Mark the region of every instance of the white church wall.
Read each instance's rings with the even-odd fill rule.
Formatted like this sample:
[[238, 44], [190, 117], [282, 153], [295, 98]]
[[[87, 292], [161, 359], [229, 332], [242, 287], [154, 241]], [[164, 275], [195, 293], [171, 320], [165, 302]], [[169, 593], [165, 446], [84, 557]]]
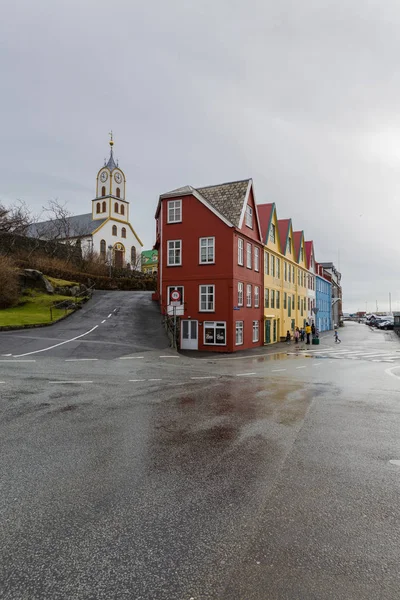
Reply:
[[[109, 193], [115, 196], [117, 195], [116, 189], [118, 188], [120, 189], [120, 198], [125, 200], [125, 179], [123, 174], [120, 169], [114, 169], [111, 174], [110, 189]], [[116, 181], [116, 177], [120, 179], [120, 181]]]
[[[94, 251], [100, 253], [100, 243], [103, 238], [105, 240], [107, 249], [109, 245], [114, 246], [118, 243], [122, 244], [125, 250], [125, 263], [131, 263], [131, 249], [133, 245], [136, 249], [137, 265], [140, 261], [139, 260], [141, 249], [141, 245], [127, 223], [126, 225], [118, 222], [108, 221], [97, 232], [93, 234], [93, 247]], [[114, 224], [117, 228], [117, 234], [116, 236], [112, 234], [112, 228]], [[124, 226], [126, 230], [126, 238], [122, 238], [122, 229]]]

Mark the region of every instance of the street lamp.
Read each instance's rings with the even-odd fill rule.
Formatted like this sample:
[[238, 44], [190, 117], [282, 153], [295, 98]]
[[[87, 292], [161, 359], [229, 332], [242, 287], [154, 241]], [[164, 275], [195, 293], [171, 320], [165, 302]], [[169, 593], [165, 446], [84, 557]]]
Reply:
[[113, 246], [111, 245], [108, 246], [109, 256], [109, 276], [111, 279], [112, 273], [112, 252]]

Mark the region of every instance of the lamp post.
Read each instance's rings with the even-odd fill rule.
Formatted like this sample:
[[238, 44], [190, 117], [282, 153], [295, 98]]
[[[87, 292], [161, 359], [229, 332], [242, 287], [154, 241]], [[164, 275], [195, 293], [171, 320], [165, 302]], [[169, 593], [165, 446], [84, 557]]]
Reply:
[[112, 252], [113, 246], [111, 245], [108, 246], [109, 256], [109, 276], [111, 279], [112, 273]]

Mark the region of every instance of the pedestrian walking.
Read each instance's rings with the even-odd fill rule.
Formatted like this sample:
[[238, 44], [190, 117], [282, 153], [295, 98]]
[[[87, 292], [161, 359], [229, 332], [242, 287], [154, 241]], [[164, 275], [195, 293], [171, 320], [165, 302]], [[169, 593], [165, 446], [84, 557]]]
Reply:
[[294, 333], [295, 340], [295, 344], [298, 344], [300, 336], [300, 332], [298, 327], [296, 327], [295, 334]]
[[310, 343], [311, 329], [311, 325], [310, 327], [309, 323], [306, 323], [306, 335], [307, 339], [306, 344], [309, 345]]
[[303, 327], [300, 332], [300, 336], [301, 342], [304, 342], [305, 338], [305, 331]]
[[313, 322], [311, 326], [311, 328], [312, 336], [315, 337], [315, 334], [316, 330], [314, 322]]
[[341, 343], [341, 340], [339, 338], [338, 333], [335, 329], [334, 335], [335, 341], [335, 343]]
[[286, 341], [289, 345], [291, 340], [291, 335], [289, 330], [287, 330], [286, 339]]

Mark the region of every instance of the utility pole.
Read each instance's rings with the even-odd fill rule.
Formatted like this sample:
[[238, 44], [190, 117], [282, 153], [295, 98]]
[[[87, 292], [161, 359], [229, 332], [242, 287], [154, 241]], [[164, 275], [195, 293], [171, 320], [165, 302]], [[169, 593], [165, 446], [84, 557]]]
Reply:
[[392, 314], [391, 301], [391, 292], [389, 292], [389, 312], [390, 316]]

